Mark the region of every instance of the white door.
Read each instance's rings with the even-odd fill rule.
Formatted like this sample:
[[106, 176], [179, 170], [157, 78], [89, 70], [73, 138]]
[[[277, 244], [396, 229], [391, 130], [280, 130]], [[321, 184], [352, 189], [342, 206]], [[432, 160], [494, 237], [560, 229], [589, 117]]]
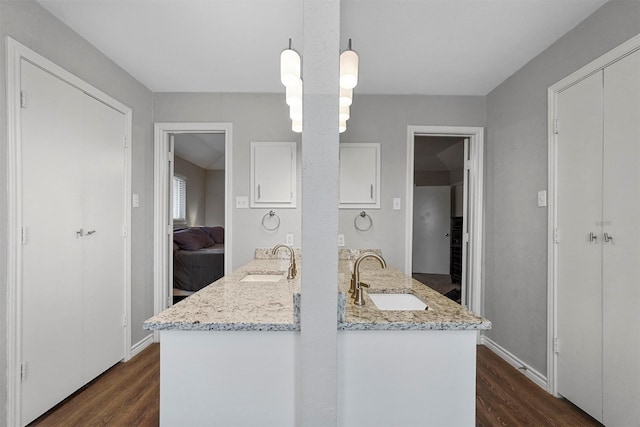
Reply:
[[557, 336], [559, 340], [559, 351], [557, 360], [558, 378], [558, 392], [598, 420], [602, 421], [602, 266], [601, 224], [602, 210], [602, 104], [603, 96], [601, 71], [560, 93], [557, 100], [559, 127], [557, 142], [558, 172], [557, 185], [557, 207], [559, 242], [557, 246]]
[[451, 205], [451, 190], [449, 186], [415, 186], [414, 190], [413, 207], [413, 262], [412, 271], [416, 273], [445, 274], [450, 274], [450, 227]]
[[124, 146], [125, 118], [123, 114], [90, 97], [85, 95], [83, 109], [84, 114], [82, 148], [78, 151], [83, 154], [83, 204], [84, 256], [83, 260], [84, 330], [84, 341], [85, 381], [89, 381], [122, 359], [125, 354], [124, 308], [125, 304], [124, 286], [125, 280], [125, 242], [124, 231], [126, 214], [123, 193], [125, 186], [125, 150]]
[[70, 154], [79, 151], [82, 134], [77, 117], [82, 117], [83, 100], [84, 94], [28, 62], [23, 60], [21, 64], [21, 84], [28, 97], [28, 107], [21, 110], [22, 182], [22, 217], [26, 238], [22, 253], [22, 361], [26, 376], [22, 383], [22, 425], [26, 424], [63, 399], [83, 384], [82, 365], [82, 347], [83, 323], [78, 321], [83, 316], [82, 270], [78, 268], [78, 260], [82, 259], [83, 241], [78, 233], [83, 225], [81, 173], [83, 166], [79, 158]]
[[22, 255], [21, 307], [22, 321], [22, 358], [24, 377], [21, 387], [21, 422], [24, 426], [125, 356], [123, 318], [124, 314], [125, 252], [124, 229], [125, 219], [124, 196], [124, 116], [23, 59], [21, 63], [21, 89], [27, 93], [27, 106], [21, 110], [22, 184], [22, 217], [25, 233]]
[[640, 50], [605, 68], [604, 73], [604, 159], [603, 230], [607, 235], [603, 244], [603, 323], [604, 327], [603, 354], [604, 424], [614, 426], [640, 426], [640, 288], [638, 281], [640, 274], [640, 175]]

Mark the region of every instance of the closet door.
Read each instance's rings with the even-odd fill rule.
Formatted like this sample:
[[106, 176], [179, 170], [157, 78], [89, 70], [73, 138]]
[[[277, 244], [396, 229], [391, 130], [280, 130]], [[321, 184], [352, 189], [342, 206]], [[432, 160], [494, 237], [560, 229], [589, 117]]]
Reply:
[[82, 285], [81, 272], [78, 268], [78, 260], [82, 258], [82, 238], [77, 233], [82, 226], [82, 164], [71, 153], [77, 152], [81, 145], [81, 129], [76, 118], [82, 116], [84, 94], [28, 62], [22, 60], [22, 90], [26, 92], [28, 100], [27, 108], [21, 109], [22, 169], [22, 207], [25, 238], [22, 255], [22, 351], [25, 375], [22, 385], [22, 425], [28, 423], [82, 385], [82, 348], [81, 343], [82, 327]]
[[604, 70], [604, 175], [603, 232], [607, 234], [603, 246], [603, 320], [604, 332], [603, 353], [604, 424], [614, 426], [640, 426], [640, 286], [638, 282], [640, 273], [640, 50], [611, 65]]
[[83, 104], [83, 145], [78, 154], [82, 154], [84, 231], [83, 276], [84, 314], [84, 380], [88, 382], [124, 357], [124, 322], [125, 240], [124, 233], [125, 219], [124, 190], [125, 152], [124, 144], [125, 130], [125, 119], [123, 114], [86, 95]]
[[560, 93], [557, 100], [559, 127], [557, 142], [558, 172], [557, 185], [557, 207], [559, 242], [557, 246], [557, 335], [559, 342], [559, 351], [557, 360], [558, 378], [558, 392], [598, 420], [602, 420], [602, 299], [601, 293], [602, 267], [601, 223], [602, 211], [602, 72], [591, 76]]

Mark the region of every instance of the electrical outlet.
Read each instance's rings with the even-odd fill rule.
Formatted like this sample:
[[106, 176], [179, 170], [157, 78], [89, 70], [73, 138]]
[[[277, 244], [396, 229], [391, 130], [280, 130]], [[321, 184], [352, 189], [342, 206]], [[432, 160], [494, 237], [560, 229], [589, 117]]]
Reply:
[[290, 246], [294, 244], [294, 238], [293, 234], [288, 233], [287, 235], [286, 233], [286, 245], [288, 245]]
[[401, 199], [399, 198], [393, 198], [393, 209], [396, 210], [400, 210], [401, 208]]
[[248, 207], [248, 196], [237, 196], [236, 199], [236, 208], [241, 209], [247, 209]]
[[543, 207], [547, 206], [547, 191], [545, 190], [541, 190], [543, 191], [538, 191], [537, 197], [537, 201], [538, 207]]
[[344, 247], [345, 245], [345, 241], [344, 234], [339, 234], [338, 237], [338, 246], [340, 247]]

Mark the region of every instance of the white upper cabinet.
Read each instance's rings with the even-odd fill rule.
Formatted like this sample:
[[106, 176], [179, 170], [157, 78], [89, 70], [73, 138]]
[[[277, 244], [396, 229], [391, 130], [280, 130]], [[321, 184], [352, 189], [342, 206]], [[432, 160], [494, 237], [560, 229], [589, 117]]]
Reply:
[[251, 142], [251, 208], [296, 208], [296, 142]]
[[339, 151], [340, 160], [340, 208], [380, 208], [380, 143], [341, 143]]

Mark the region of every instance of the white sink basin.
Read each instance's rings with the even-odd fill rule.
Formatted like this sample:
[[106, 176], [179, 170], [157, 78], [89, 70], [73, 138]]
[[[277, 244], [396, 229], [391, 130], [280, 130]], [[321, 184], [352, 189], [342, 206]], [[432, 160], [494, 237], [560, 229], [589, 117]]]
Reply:
[[427, 305], [422, 300], [411, 294], [373, 294], [369, 293], [368, 295], [372, 300], [377, 308], [381, 310], [406, 311], [423, 311], [428, 309]]
[[284, 273], [270, 273], [266, 274], [248, 274], [239, 281], [243, 282], [276, 282], [282, 280], [284, 277]]

